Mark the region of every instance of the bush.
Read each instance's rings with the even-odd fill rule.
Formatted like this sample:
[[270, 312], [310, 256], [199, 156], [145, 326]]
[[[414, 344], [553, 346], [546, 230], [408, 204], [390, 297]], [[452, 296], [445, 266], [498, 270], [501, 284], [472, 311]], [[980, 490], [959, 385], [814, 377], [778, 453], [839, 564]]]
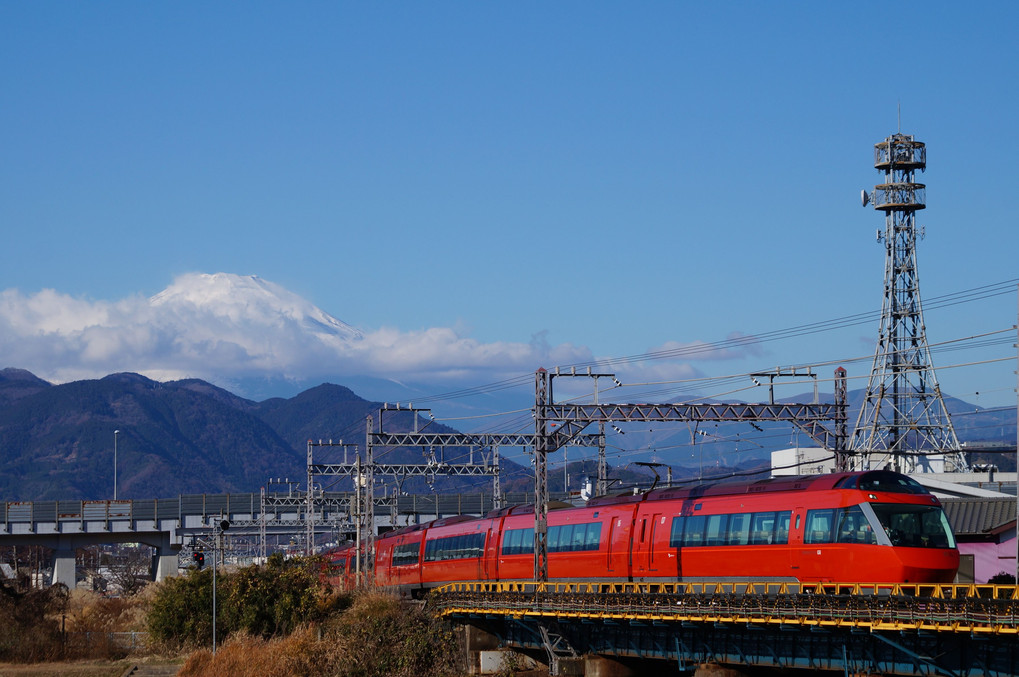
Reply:
[[34, 662], [55, 659], [61, 657], [63, 650], [60, 616], [67, 609], [68, 589], [61, 583], [42, 590], [32, 590], [22, 593], [0, 582], [0, 660], [18, 662]]
[[179, 677], [203, 677], [210, 674], [228, 674], [234, 677], [313, 677], [427, 677], [458, 674], [461, 661], [460, 644], [445, 624], [433, 618], [421, 608], [378, 593], [364, 593], [354, 599], [352, 606], [317, 625], [302, 626], [289, 636], [267, 640], [246, 634], [238, 634], [228, 640], [214, 657], [207, 649], [192, 654], [179, 673]]
[[326, 591], [319, 581], [319, 560], [299, 558], [287, 560], [279, 553], [273, 553], [264, 567], [251, 566], [230, 575], [224, 585], [222, 601], [224, 611], [219, 617], [232, 632], [241, 631], [251, 635], [267, 638], [291, 633], [302, 622], [319, 620], [319, 601]]
[[212, 644], [212, 572], [208, 569], [203, 571], [191, 570], [183, 576], [168, 578], [157, 585], [155, 595], [146, 618], [146, 624], [152, 641], [172, 649]]
[[365, 593], [355, 599], [354, 604], [326, 627], [326, 633], [337, 645], [342, 658], [340, 669], [329, 674], [356, 677], [417, 676], [452, 673], [459, 660], [459, 644], [451, 630], [442, 622], [432, 617], [419, 606], [401, 602], [393, 597], [377, 593]]
[[[243, 632], [253, 636], [265, 638], [289, 634], [300, 624], [321, 619], [337, 603], [336, 599], [327, 597], [326, 590], [319, 581], [320, 566], [317, 559], [296, 558], [288, 561], [279, 553], [274, 553], [265, 566], [254, 565], [232, 573], [217, 574], [217, 609], [216, 626], [217, 644], [233, 633]], [[211, 568], [199, 571], [193, 569], [183, 576], [166, 580], [158, 586], [147, 619], [148, 628], [153, 640], [168, 648], [209, 646], [212, 639], [212, 572]]]

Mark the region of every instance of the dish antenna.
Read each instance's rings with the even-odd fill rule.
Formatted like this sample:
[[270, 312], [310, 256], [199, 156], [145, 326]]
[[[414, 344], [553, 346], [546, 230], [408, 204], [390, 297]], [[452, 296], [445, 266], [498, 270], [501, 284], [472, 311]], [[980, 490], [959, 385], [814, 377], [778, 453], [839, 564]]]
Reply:
[[861, 200], [862, 206], [866, 207], [870, 200], [869, 196], [865, 189], [861, 191]]

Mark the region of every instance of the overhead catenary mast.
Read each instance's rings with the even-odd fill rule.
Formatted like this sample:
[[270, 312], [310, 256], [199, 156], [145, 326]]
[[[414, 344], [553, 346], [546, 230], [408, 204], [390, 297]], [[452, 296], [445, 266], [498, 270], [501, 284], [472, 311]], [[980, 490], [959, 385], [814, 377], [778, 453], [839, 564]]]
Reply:
[[879, 336], [867, 389], [849, 446], [859, 468], [889, 467], [902, 472], [964, 471], [967, 465], [940, 390], [930, 355], [922, 311], [916, 253], [917, 233], [915, 213], [925, 208], [925, 184], [915, 182], [914, 172], [926, 170], [926, 145], [900, 132], [875, 145], [875, 168], [884, 173], [884, 180], [870, 193], [862, 192], [863, 206], [873, 202], [874, 209], [885, 212], [885, 231], [877, 234], [886, 246], [884, 292]]

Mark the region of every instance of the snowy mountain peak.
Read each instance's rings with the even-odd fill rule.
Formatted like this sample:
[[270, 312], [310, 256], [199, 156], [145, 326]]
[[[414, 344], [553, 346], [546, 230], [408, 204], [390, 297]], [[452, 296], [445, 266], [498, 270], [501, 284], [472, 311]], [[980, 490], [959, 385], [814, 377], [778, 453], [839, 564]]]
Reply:
[[358, 340], [364, 337], [360, 331], [328, 314], [303, 298], [279, 285], [252, 275], [245, 276], [226, 273], [205, 274], [189, 273], [177, 277], [169, 287], [149, 299], [151, 307], [191, 314], [197, 312], [213, 316], [232, 323], [253, 323], [268, 326], [296, 326], [311, 333], [330, 336], [345, 340]]

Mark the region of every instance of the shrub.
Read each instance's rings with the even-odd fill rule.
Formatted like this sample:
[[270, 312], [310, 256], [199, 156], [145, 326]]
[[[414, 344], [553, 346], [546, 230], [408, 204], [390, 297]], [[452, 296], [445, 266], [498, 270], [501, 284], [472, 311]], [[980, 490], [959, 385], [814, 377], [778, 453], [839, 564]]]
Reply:
[[179, 677], [200, 677], [211, 674], [228, 674], [234, 677], [313, 677], [427, 677], [458, 674], [461, 663], [460, 644], [446, 625], [420, 608], [379, 593], [364, 593], [354, 598], [353, 604], [317, 625], [302, 626], [288, 636], [268, 640], [245, 634], [236, 635], [227, 641], [214, 657], [207, 649], [191, 655], [179, 673]]
[[0, 638], [0, 661], [33, 662], [59, 658], [63, 652], [62, 635], [60, 625], [60, 616], [67, 608], [68, 588], [60, 583], [45, 589], [20, 592], [0, 582]]
[[[326, 591], [319, 581], [319, 560], [300, 558], [287, 560], [279, 553], [275, 553], [264, 566], [253, 565], [232, 573], [217, 573], [217, 605], [216, 628], [217, 642], [222, 642], [230, 633], [241, 632], [264, 638], [288, 634], [300, 624], [321, 619], [335, 605], [343, 602], [326, 596]], [[152, 639], [168, 648], [210, 646], [212, 638], [212, 569], [192, 570], [183, 576], [166, 580], [158, 586], [146, 622]]]
[[169, 578], [158, 584], [146, 618], [146, 624], [152, 641], [172, 649], [211, 644], [212, 634], [212, 572], [208, 569], [203, 571], [191, 570], [183, 576]]
[[220, 617], [231, 631], [242, 631], [251, 635], [267, 638], [291, 633], [301, 623], [319, 619], [319, 601], [326, 591], [319, 582], [319, 564], [317, 560], [300, 558], [285, 560], [281, 553], [274, 553], [264, 566], [250, 566], [230, 575], [224, 586], [223, 604], [224, 612]]

